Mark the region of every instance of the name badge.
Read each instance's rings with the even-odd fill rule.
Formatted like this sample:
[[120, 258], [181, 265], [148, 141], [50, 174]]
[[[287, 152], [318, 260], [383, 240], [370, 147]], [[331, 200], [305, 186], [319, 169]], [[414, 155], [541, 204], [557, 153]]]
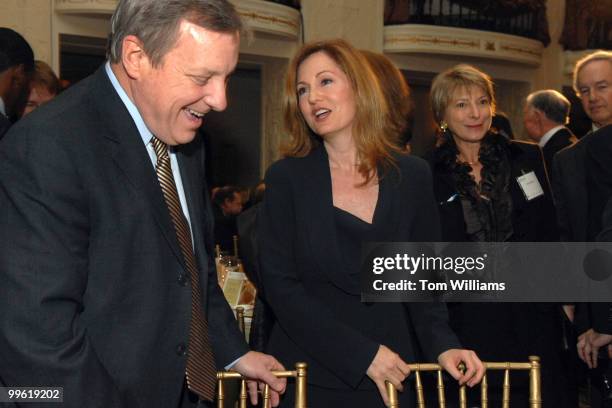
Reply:
[[534, 171], [530, 171], [530, 172], [516, 178], [518, 182], [527, 201], [530, 201], [545, 194], [538, 179]]

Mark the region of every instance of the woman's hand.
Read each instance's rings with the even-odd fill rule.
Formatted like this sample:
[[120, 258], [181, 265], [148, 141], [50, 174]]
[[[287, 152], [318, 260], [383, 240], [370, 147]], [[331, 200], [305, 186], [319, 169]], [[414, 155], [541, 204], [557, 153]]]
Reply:
[[409, 374], [410, 370], [407, 363], [402, 360], [399, 355], [383, 345], [380, 345], [378, 351], [375, 356], [367, 371], [368, 377], [374, 381], [383, 399], [386, 406], [389, 406], [389, 397], [387, 394], [385, 381], [392, 383], [398, 391], [403, 391], [403, 387], [402, 383]]
[[599, 349], [603, 347], [607, 347], [609, 356], [612, 356], [612, 348], [609, 346], [612, 341], [612, 335], [608, 334], [601, 334], [592, 329], [590, 329], [578, 337], [577, 350], [579, 357], [592, 369], [597, 367]]
[[[472, 387], [480, 382], [485, 372], [485, 367], [474, 351], [463, 349], [450, 349], [438, 355], [438, 362], [452, 377], [459, 381], [460, 385], [466, 384], [470, 387]], [[461, 362], [465, 363], [466, 369], [465, 373], [461, 373], [458, 367]]]

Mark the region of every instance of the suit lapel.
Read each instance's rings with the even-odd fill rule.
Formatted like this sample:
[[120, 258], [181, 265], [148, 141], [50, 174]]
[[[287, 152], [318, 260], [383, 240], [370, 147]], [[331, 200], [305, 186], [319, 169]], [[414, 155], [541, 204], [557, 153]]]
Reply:
[[200, 163], [196, 154], [194, 154], [195, 142], [188, 145], [180, 146], [177, 152], [177, 160], [179, 164], [182, 182], [190, 218], [194, 243], [194, 250], [196, 257], [206, 263], [206, 240], [203, 234], [205, 229], [204, 216], [202, 210], [204, 207], [203, 199], [204, 189], [202, 182], [204, 175], [199, 173], [199, 167]]
[[103, 122], [110, 132], [100, 132], [107, 138], [110, 154], [112, 159], [122, 172], [137, 194], [141, 196], [151, 209], [152, 214], [168, 244], [181, 264], [185, 267], [183, 258], [172, 222], [160, 187], [148, 154], [132, 118], [114, 89], [102, 66], [94, 75], [94, 84], [97, 106], [102, 118], [109, 118]]
[[[177, 150], [177, 160], [179, 164], [180, 172], [184, 191], [191, 222], [193, 224], [197, 224], [201, 223], [200, 201], [195, 192], [197, 188], [195, 184], [196, 180], [194, 172], [198, 170], [194, 168], [194, 163], [193, 159], [183, 146]], [[199, 229], [192, 226], [194, 237], [198, 239], [198, 242], [203, 242], [199, 239], [202, 238]], [[196, 229], [197, 233], [197, 238], [196, 235]]]
[[[200, 284], [201, 289], [208, 287], [209, 265], [209, 257], [212, 253], [212, 243], [206, 241], [209, 233], [208, 225], [208, 220], [205, 221], [206, 214], [203, 210], [205, 207], [210, 212], [210, 208], [205, 206], [204, 198], [205, 188], [203, 183], [204, 177], [200, 170], [203, 168], [203, 163], [199, 160], [200, 156], [196, 153], [198, 141], [195, 141], [187, 145], [180, 146], [177, 150], [177, 160], [179, 164], [182, 182], [189, 214], [190, 218], [193, 237], [194, 252], [198, 265]], [[202, 303], [206, 303], [207, 294], [206, 290], [202, 290]]]
[[349, 274], [345, 265], [341, 262], [342, 256], [338, 246], [332, 194], [331, 176], [327, 154], [324, 147], [320, 146], [302, 161], [306, 167], [302, 173], [305, 178], [304, 182], [308, 192], [304, 197], [307, 201], [305, 208], [313, 215], [316, 221], [308, 223], [309, 241], [312, 247], [313, 259], [318, 265], [320, 270], [327, 274], [333, 284], [347, 293], [360, 294], [359, 282], [351, 282], [348, 278]]

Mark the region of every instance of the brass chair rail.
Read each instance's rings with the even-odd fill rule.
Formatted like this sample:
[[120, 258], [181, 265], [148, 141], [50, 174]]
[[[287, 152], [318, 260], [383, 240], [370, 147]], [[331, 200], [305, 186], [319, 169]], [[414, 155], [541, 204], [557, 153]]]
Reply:
[[[502, 408], [510, 408], [510, 370], [520, 370], [529, 371], [530, 380], [529, 383], [529, 408], [541, 408], [542, 404], [541, 395], [541, 368], [538, 356], [529, 356], [529, 362], [483, 362], [487, 370], [491, 370], [504, 371], [504, 377], [502, 393]], [[425, 408], [425, 402], [423, 386], [420, 374], [422, 372], [426, 372], [437, 371], [437, 376], [438, 404], [439, 408], [445, 408], [446, 404], [445, 391], [442, 372], [443, 374], [443, 369], [439, 364], [428, 363], [407, 364], [415, 376], [415, 386], [418, 408]], [[486, 372], [481, 383], [481, 404], [482, 408], [488, 408], [488, 382]], [[391, 408], [395, 408], [399, 407], [399, 403], [396, 389], [390, 382], [386, 383]], [[466, 386], [464, 385], [459, 388], [459, 404], [461, 408], [467, 408], [467, 403]]]
[[[294, 408], [306, 408], [307, 400], [306, 386], [307, 382], [307, 363], [300, 362], [295, 365], [296, 370], [276, 371], [272, 371], [272, 374], [278, 378], [295, 378], [296, 386], [295, 401]], [[240, 379], [240, 384], [239, 407], [246, 408], [248, 395], [247, 390], [246, 379], [240, 373], [232, 371], [222, 371], [217, 373], [218, 386], [217, 389], [217, 408], [224, 408], [225, 392], [224, 381], [230, 379]], [[271, 396], [269, 386], [266, 384], [263, 391], [263, 408], [271, 408]]]

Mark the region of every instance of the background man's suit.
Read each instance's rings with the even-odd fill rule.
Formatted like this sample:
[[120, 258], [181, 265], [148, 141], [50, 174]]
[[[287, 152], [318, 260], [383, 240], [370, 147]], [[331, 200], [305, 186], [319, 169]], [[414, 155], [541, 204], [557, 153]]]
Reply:
[[588, 212], [585, 161], [585, 149], [591, 134], [591, 132], [581, 138], [577, 143], [558, 152], [554, 157], [552, 169], [552, 188], [557, 214], [561, 241], [568, 241], [583, 242], [587, 240]]
[[561, 150], [571, 145], [577, 141], [577, 139], [569, 129], [563, 127], [554, 133], [544, 146], [542, 150], [547, 170], [549, 172], [549, 176], [551, 176], [554, 155]]
[[[585, 149], [586, 166], [586, 183], [588, 194], [588, 236], [589, 240], [612, 242], [612, 180], [612, 169], [610, 165], [612, 158], [612, 124], [599, 129], [590, 136], [590, 140]], [[612, 377], [612, 367], [607, 351], [607, 347], [603, 347], [599, 350], [598, 367], [590, 371], [591, 383], [591, 407], [605, 407], [609, 406], [611, 399], [606, 397], [610, 395], [609, 382]], [[589, 328], [593, 328], [597, 333], [612, 334], [612, 303], [590, 303], [587, 310], [581, 314], [588, 314]], [[608, 385], [605, 384], [607, 379]]]
[[[64, 407], [177, 407], [183, 390], [191, 303], [191, 290], [174, 229], [151, 162], [132, 118], [112, 86], [103, 68], [15, 125], [0, 144], [0, 239], [0, 376], [7, 385], [55, 385], [64, 387]], [[189, 212], [205, 313], [209, 320], [210, 334], [217, 367], [224, 367], [248, 351], [218, 284], [212, 259], [211, 212], [204, 181], [204, 155], [201, 138], [192, 142], [178, 148], [178, 159]]]
[[[591, 135], [591, 140], [586, 149], [587, 163], [587, 181], [589, 204], [589, 237], [597, 241], [612, 242], [612, 168], [610, 164], [612, 160], [612, 125], [600, 129]], [[612, 334], [612, 303], [591, 303], [590, 310], [592, 327], [599, 333]]]

